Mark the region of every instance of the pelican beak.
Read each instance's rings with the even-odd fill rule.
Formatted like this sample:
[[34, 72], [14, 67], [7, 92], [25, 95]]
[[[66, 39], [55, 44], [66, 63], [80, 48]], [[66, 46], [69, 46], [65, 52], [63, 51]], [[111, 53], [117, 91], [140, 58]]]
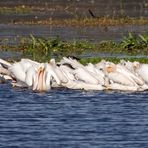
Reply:
[[43, 67], [39, 67], [38, 72], [40, 73], [44, 71], [46, 69]]
[[12, 82], [11, 85], [12, 83], [12, 87], [16, 87], [16, 82]]
[[108, 73], [114, 72], [113, 71], [113, 67], [112, 66], [108, 66], [106, 69]]
[[134, 70], [138, 69], [140, 66], [140, 64], [138, 62], [134, 62], [133, 65]]
[[40, 66], [37, 71], [37, 80], [36, 84], [35, 84], [33, 89], [35, 90], [42, 91], [43, 91], [44, 87], [43, 89], [43, 80], [44, 82], [43, 77], [45, 69], [45, 67], [44, 66]]

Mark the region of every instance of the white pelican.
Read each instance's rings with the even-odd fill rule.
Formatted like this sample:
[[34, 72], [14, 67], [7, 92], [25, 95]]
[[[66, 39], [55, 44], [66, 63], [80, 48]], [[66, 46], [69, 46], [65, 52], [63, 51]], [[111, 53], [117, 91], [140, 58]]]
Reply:
[[84, 83], [93, 84], [99, 84], [99, 78], [97, 78], [96, 74], [95, 74], [92, 72], [88, 70], [87, 71], [88, 67], [86, 67], [77, 61], [77, 60], [69, 58], [63, 57], [63, 59], [61, 63], [62, 64], [69, 63], [67, 64], [72, 65], [70, 66], [74, 68], [74, 69], [72, 73], [74, 76], [76, 80], [86, 82]]
[[[62, 86], [64, 86], [68, 88], [75, 89], [93, 90], [103, 90], [104, 88], [103, 86], [99, 84], [99, 81], [95, 78], [96, 76], [95, 74], [88, 70], [86, 69], [89, 67], [86, 67], [81, 64], [77, 61], [70, 58], [66, 58], [64, 57], [61, 63], [60, 68], [66, 77], [67, 77], [68, 81], [67, 83], [62, 83]], [[66, 62], [66, 66], [65, 64]]]
[[145, 77], [145, 75], [146, 77], [148, 72], [142, 70], [143, 68], [141, 70], [141, 65], [142, 65], [144, 64], [139, 64], [141, 63], [134, 61], [136, 62], [132, 62], [126, 61], [128, 62], [124, 61], [122, 61], [120, 62], [123, 67], [124, 65], [124, 69], [125, 68], [130, 72], [131, 72], [129, 76], [130, 77], [138, 84], [136, 85], [139, 85], [138, 91], [142, 91], [148, 89], [148, 86], [147, 86]]
[[21, 61], [20, 62], [16, 62], [14, 63], [10, 66], [9, 66], [8, 70], [10, 71], [11, 76], [17, 80], [18, 81], [25, 82], [26, 72], [30, 67], [38, 67], [39, 63], [36, 62], [29, 59], [21, 59]]
[[138, 62], [121, 61], [118, 65], [111, 62], [108, 62], [103, 60], [95, 65], [89, 63], [85, 66], [80, 63], [75, 59], [63, 57], [58, 67], [54, 59], [51, 59], [49, 63], [39, 63], [35, 61], [28, 59], [21, 59], [21, 61], [12, 64], [0, 58], [0, 83], [2, 83], [4, 79], [10, 79], [15, 86], [23, 87], [27, 87], [33, 90], [42, 91], [50, 90], [53, 87], [59, 87], [63, 86], [72, 89], [96, 90], [112, 89], [112, 90], [135, 91], [142, 91], [148, 89], [148, 64], [141, 64]]
[[136, 91], [139, 89], [135, 86], [130, 86], [124, 85], [117, 83], [111, 83], [108, 88], [109, 89], [114, 90], [127, 91]]
[[91, 75], [99, 81], [99, 85], [100, 84], [104, 85], [104, 81], [105, 75], [103, 71], [99, 69], [94, 65], [90, 63], [86, 65], [85, 68], [85, 69], [89, 71]]
[[148, 83], [148, 64], [139, 64], [139, 66], [137, 62], [137, 65], [134, 65], [135, 70], [138, 74], [145, 82], [147, 85]]
[[11, 66], [11, 63], [8, 62], [2, 59], [0, 59], [0, 64], [4, 65], [4, 67], [8, 67]]
[[55, 59], [51, 59], [49, 64], [52, 66], [54, 71], [58, 77], [60, 79], [61, 83], [67, 83], [68, 81], [68, 80], [62, 71], [56, 64]]
[[108, 79], [108, 83], [106, 83], [106, 87], [109, 89], [116, 89], [125, 91], [126, 90], [136, 90], [138, 89], [137, 84], [136, 86], [133, 80], [132, 80], [127, 76], [121, 72], [117, 71], [116, 66], [115, 64], [108, 63], [110, 64], [106, 65], [105, 72], [107, 78], [105, 79]]
[[73, 67], [75, 69], [79, 67], [84, 67], [84, 65], [83, 65], [76, 60], [69, 57], [70, 58], [64, 57], [63, 58], [60, 62], [61, 65], [68, 64], [72, 66], [70, 67]]
[[6, 80], [12, 80], [12, 78], [11, 78], [9, 70], [5, 68], [1, 65], [0, 66], [0, 76], [4, 78]]
[[[13, 64], [8, 63], [8, 62], [1, 59], [0, 59], [0, 73], [4, 75], [5, 74], [9, 74], [12, 79], [12, 85], [15, 86], [24, 87], [28, 87], [34, 90], [42, 91], [51, 89], [51, 84], [53, 80], [59, 85], [60, 85], [61, 81], [59, 77], [61, 76], [61, 74], [53, 63], [54, 62], [48, 63], [40, 63], [33, 61], [29, 59], [21, 59], [21, 61], [13, 63]], [[62, 79], [62, 83], [64, 81], [66, 81]], [[4, 67], [1, 66], [2, 65], [4, 65]], [[4, 68], [5, 67], [7, 68]]]
[[[51, 64], [47, 63], [43, 63], [39, 65], [36, 71], [33, 71], [33, 69], [30, 70], [29, 73], [27, 73], [26, 81], [28, 77], [28, 79], [30, 83], [33, 88], [32, 88], [33, 90], [42, 91], [50, 90], [51, 89], [51, 85], [53, 80], [59, 85], [61, 84], [61, 82], [54, 70], [54, 69]], [[30, 76], [31, 74], [31, 78]]]
[[116, 71], [117, 71], [123, 74], [131, 80], [135, 85], [139, 85], [140, 86], [144, 85], [144, 81], [140, 78], [142, 77], [139, 77], [139, 74], [138, 76], [136, 72], [132, 72], [124, 66], [120, 64], [117, 64], [116, 67]]
[[75, 80], [75, 78], [73, 74], [73, 69], [72, 69], [66, 65], [60, 65], [59, 67], [60, 69], [63, 73], [65, 77], [69, 80]]
[[77, 89], [92, 90], [103, 90], [106, 88], [102, 86], [103, 85], [97, 84], [98, 85], [93, 84], [89, 84], [82, 81], [78, 81], [74, 80], [76, 81], [69, 80], [68, 82], [63, 84], [63, 86], [64, 86], [71, 89]]
[[11, 80], [12, 79], [10, 75], [10, 71], [8, 69], [11, 65], [12, 64], [2, 59], [0, 59], [0, 76], [7, 80]]
[[82, 81], [89, 84], [99, 84], [99, 81], [92, 75], [94, 74], [92, 74], [84, 68], [80, 68], [82, 67], [78, 68], [77, 69], [73, 71], [74, 76], [76, 80]]

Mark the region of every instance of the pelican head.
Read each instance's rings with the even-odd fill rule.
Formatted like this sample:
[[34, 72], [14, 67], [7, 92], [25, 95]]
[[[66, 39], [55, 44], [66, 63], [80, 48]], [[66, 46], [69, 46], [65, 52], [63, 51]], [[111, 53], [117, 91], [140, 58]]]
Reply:
[[37, 70], [37, 78], [34, 85], [34, 90], [43, 91], [45, 90], [45, 77], [44, 79], [45, 75], [44, 77], [45, 70], [45, 66], [42, 62], [42, 64], [40, 64]]
[[116, 69], [116, 65], [112, 63], [108, 63], [106, 66], [106, 69], [105, 70], [109, 73], [114, 72]]
[[50, 63], [56, 65], [55, 59], [50, 59]]
[[45, 68], [41, 66], [41, 67], [38, 68], [38, 73], [40, 73], [44, 72]]
[[133, 69], [136, 70], [139, 68], [140, 68], [140, 63], [136, 61], [134, 61], [133, 64]]

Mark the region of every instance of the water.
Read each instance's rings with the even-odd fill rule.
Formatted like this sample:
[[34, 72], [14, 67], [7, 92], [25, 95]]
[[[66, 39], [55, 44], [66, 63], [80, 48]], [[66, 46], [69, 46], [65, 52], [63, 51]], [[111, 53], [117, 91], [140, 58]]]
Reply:
[[14, 59], [16, 60], [21, 58], [22, 54], [21, 52], [13, 51], [1, 51], [0, 54], [0, 58], [5, 59], [7, 59], [8, 61], [9, 58]]
[[148, 99], [147, 101], [148, 92], [136, 92], [132, 93], [128, 92], [115, 92], [111, 91], [107, 92], [99, 91], [93, 91], [71, 90], [62, 88], [58, 89], [54, 89], [45, 93], [37, 93], [27, 89], [13, 88], [8, 84], [1, 84], [0, 97], [0, 147], [3, 148], [64, 148], [133, 148], [146, 148], [148, 144]]
[[[31, 90], [18, 88], [14, 88], [8, 83], [6, 84], [0, 84], [0, 148], [148, 148], [148, 142], [148, 92], [136, 92], [132, 93], [128, 92], [100, 91], [93, 91], [71, 90], [62, 88], [58, 89], [54, 89], [45, 93], [32, 92]], [[9, 39], [8, 44], [19, 44], [19, 37], [27, 37], [31, 34], [38, 37], [54, 37], [58, 35], [65, 40], [78, 40], [83, 39], [94, 42], [105, 40], [119, 41], [123, 36], [128, 34], [128, 32], [135, 32], [136, 34], [140, 34], [144, 33], [148, 30], [148, 26], [128, 26], [110, 26], [106, 28], [102, 27], [87, 27], [81, 28], [77, 27], [62, 27], [38, 25], [20, 25], [8, 24], [20, 20], [41, 20], [47, 18], [60, 18], [91, 17], [87, 9], [91, 9], [97, 17], [98, 17], [110, 14], [112, 16], [121, 15], [121, 9], [124, 15], [135, 17], [135, 16], [140, 17], [140, 16], [147, 17], [147, 9], [145, 5], [146, 1], [132, 0], [123, 4], [114, 0], [106, 2], [101, 0], [97, 3], [96, 0], [89, 1], [83, 0], [72, 2], [68, 0], [64, 1], [50, 0], [35, 1], [17, 0], [13, 1], [7, 0], [1, 0], [0, 6], [12, 6], [30, 3], [39, 6], [44, 4], [39, 2], [44, 2], [49, 9], [47, 13], [43, 12], [40, 13], [36, 12], [29, 14], [6, 14], [0, 15], [0, 40]], [[20, 56], [20, 53], [4, 52], [0, 52], [0, 58], [6, 58]], [[55, 7], [56, 3], [56, 9], [51, 9]], [[1, 42], [5, 44], [8, 42]]]
[[88, 10], [91, 9], [94, 14], [97, 17], [109, 16], [114, 17], [122, 16], [137, 17], [147, 17], [148, 11], [147, 0], [133, 0], [127, 1], [118, 0], [120, 1], [114, 0], [64, 0], [35, 0], [37, 1], [31, 0], [1, 0], [0, 2], [0, 6], [11, 7], [19, 6], [23, 5], [28, 6], [34, 6], [39, 8], [43, 8], [39, 14], [36, 9], [31, 13], [27, 14], [25, 18], [23, 15], [17, 15], [17, 18], [15, 14], [10, 16], [8, 15], [0, 15], [0, 20], [1, 22], [1, 18], [8, 22], [19, 19], [22, 20], [22, 18], [26, 20], [30, 18], [28, 16], [32, 17], [32, 19], [37, 19], [41, 20], [48, 17], [61, 19], [62, 18], [70, 18], [83, 17], [83, 18], [87, 17], [91, 17], [91, 16]]
[[[0, 36], [1, 44], [4, 44], [17, 45], [22, 37], [30, 37], [31, 34], [35, 36], [36, 37], [42, 37], [44, 38], [55, 37], [59, 36], [62, 40], [67, 40], [71, 41], [78, 40], [85, 40], [89, 41], [93, 43], [99, 42], [105, 40], [105, 41], [109, 40], [116, 41], [121, 41], [121, 40], [124, 36], [128, 36], [129, 31], [130, 32], [133, 32], [138, 35], [139, 34], [146, 34], [148, 29], [148, 26], [146, 25], [137, 25], [131, 26], [133, 25], [117, 26], [109, 26], [106, 28], [100, 26], [92, 27], [93, 26], [87, 27], [71, 27], [66, 26], [60, 27], [56, 26], [36, 25], [20, 25], [4, 24], [0, 24]], [[6, 38], [6, 42], [5, 40]]]
[[7, 11], [5, 13], [1, 13], [0, 18], [0, 40], [8, 39], [9, 40], [0, 44], [9, 44], [14, 45], [12, 44], [18, 45], [20, 37], [28, 37], [32, 34], [37, 37], [44, 37], [44, 38], [60, 36], [64, 40], [86, 40], [94, 42], [98, 42], [104, 40], [108, 40], [119, 41], [124, 37], [122, 36], [127, 36], [129, 32], [133, 32], [138, 35], [139, 34], [146, 34], [148, 29], [148, 25], [134, 25], [112, 26], [105, 27], [97, 26], [81, 27], [64, 26], [42, 25], [16, 25], [15, 23], [19, 21], [23, 23], [25, 21], [39, 21], [53, 19], [61, 20], [64, 19], [88, 18], [92, 18], [89, 12], [90, 9], [96, 17], [102, 17], [107, 16], [112, 18], [116, 17], [125, 16], [137, 18], [142, 17], [147, 18], [148, 11], [147, 4], [146, 0], [140, 0], [142, 1], [137, 0], [123, 1], [111, 0], [113, 1], [107, 0], [104, 1], [100, 0], [78, 0], [74, 1], [68, 0], [35, 0], [37, 1], [31, 0], [0, 0], [0, 7], [10, 7], [14, 8], [16, 6], [28, 6], [32, 8], [32, 12], [28, 11], [27, 13], [21, 13], [21, 11], [18, 13], [13, 12], [8, 14]]

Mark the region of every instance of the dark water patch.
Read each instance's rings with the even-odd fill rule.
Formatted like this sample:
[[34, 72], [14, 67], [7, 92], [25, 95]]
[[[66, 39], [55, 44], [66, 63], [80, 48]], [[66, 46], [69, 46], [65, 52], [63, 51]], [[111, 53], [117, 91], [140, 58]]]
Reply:
[[[49, 13], [51, 17], [52, 18], [56, 18], [58, 15], [58, 18], [65, 16], [65, 19], [68, 13], [71, 18], [82, 17], [91, 17], [91, 16], [88, 10], [92, 10], [96, 17], [108, 16], [114, 17], [121, 16], [140, 17], [142, 17], [140, 16], [147, 17], [147, 9], [148, 5], [146, 0], [140, 0], [142, 1], [136, 0], [125, 1], [121, 1], [111, 0], [113, 1], [107, 0], [103, 0], [105, 1], [99, 0], [80, 0], [76, 1], [62, 0], [40, 0], [36, 1], [30, 0], [16, 0], [12, 2], [11, 0], [1, 0], [0, 2], [0, 6], [11, 7], [23, 5], [29, 6], [40, 7], [45, 9], [45, 13], [47, 8], [52, 10], [46, 12]], [[48, 15], [45, 14], [46, 17], [48, 17]], [[62, 12], [62, 13], [59, 11], [60, 9]]]
[[141, 147], [146, 148], [148, 143], [147, 141], [148, 135], [148, 114], [147, 116], [148, 109], [147, 92], [137, 92], [133, 93], [119, 92], [107, 91], [109, 92], [97, 91], [86, 91], [63, 89], [54, 89], [45, 93], [35, 93], [28, 89], [12, 88], [9, 84], [1, 85], [0, 96], [0, 143], [1, 147], [23, 147], [21, 148], [30, 147], [34, 148], [45, 147], [68, 147], [80, 147], [107, 148], [105, 147], [137, 148]]
[[[15, 23], [17, 21], [23, 21], [21, 22], [26, 21], [28, 21], [37, 20], [42, 17], [41, 21], [43, 19], [45, 19], [45, 15], [43, 14], [34, 14], [36, 13], [32, 14], [34, 13], [30, 14], [25, 13], [27, 14], [17, 14], [15, 13], [13, 14], [9, 15], [11, 14], [6, 14], [0, 15], [0, 19], [1, 19], [0, 23], [2, 24], [3, 23]], [[48, 17], [47, 15], [46, 18]]]
[[129, 55], [121, 53], [111, 53], [107, 52], [109, 53], [106, 52], [104, 53], [89, 53], [83, 54], [79, 57], [84, 58], [93, 58], [91, 57], [96, 58], [94, 57], [105, 58], [109, 57], [112, 58], [117, 58], [118, 57], [120, 59], [131, 59], [129, 58], [133, 59], [131, 58], [135, 59], [133, 58], [139, 59], [143, 58], [144, 59], [148, 58], [148, 56], [146, 55]]
[[0, 58], [5, 59], [7, 60], [11, 58], [12, 59], [17, 59], [21, 58], [22, 54], [22, 53], [18, 51], [19, 52], [13, 51], [0, 51]]
[[120, 41], [123, 36], [128, 36], [126, 35], [130, 32], [134, 32], [136, 34], [143, 34], [147, 32], [148, 28], [148, 26], [146, 25], [141, 26], [137, 25], [131, 26], [133, 25], [117, 26], [111, 26], [107, 27], [107, 29], [103, 27], [67, 27], [69, 26], [61, 27], [50, 26], [38, 25], [10, 25], [0, 24], [0, 32], [1, 32], [0, 36], [0, 40], [8, 39], [7, 40], [9, 41], [5, 41], [1, 43], [4, 44], [10, 44], [14, 45], [19, 43], [21, 37], [29, 37], [31, 34], [35, 36], [36, 37], [41, 37], [46, 38], [51, 37], [55, 37], [59, 36], [61, 39], [66, 40], [85, 40], [93, 42], [98, 42], [104, 40]]

